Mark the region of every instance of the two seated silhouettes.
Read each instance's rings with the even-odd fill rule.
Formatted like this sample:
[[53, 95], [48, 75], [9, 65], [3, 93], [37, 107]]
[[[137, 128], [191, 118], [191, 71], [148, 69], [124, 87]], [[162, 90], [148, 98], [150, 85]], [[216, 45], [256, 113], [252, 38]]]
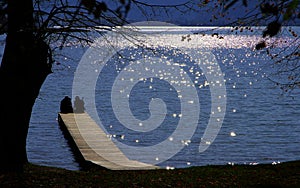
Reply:
[[62, 101], [61, 100], [60, 108], [60, 112], [63, 113], [84, 113], [84, 109], [85, 110], [83, 98], [81, 100], [78, 95], [77, 97], [76, 95], [74, 103], [74, 110], [72, 106], [71, 98], [67, 96], [66, 95]]

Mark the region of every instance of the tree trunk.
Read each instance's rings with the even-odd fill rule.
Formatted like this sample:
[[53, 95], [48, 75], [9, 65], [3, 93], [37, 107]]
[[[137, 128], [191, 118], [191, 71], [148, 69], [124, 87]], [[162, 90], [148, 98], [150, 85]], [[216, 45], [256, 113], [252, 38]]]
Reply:
[[32, 108], [37, 97], [40, 89], [45, 79], [50, 72], [51, 68], [48, 63], [48, 45], [41, 40], [34, 37], [33, 7], [32, 0], [8, 0], [8, 30], [5, 49], [0, 69], [0, 88], [1, 86], [0, 96], [0, 171], [9, 171], [22, 170], [23, 165], [28, 162], [26, 151], [26, 141]]

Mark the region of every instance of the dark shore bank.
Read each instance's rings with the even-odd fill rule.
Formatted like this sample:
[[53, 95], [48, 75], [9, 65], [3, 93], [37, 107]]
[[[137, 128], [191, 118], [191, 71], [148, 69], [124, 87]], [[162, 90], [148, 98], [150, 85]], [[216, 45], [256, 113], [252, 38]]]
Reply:
[[97, 168], [91, 168], [86, 171], [72, 171], [58, 168], [41, 166], [30, 164], [26, 165], [24, 173], [20, 174], [13, 173], [7, 174], [0, 174], [0, 187], [86, 187], [300, 187], [300, 161], [292, 161], [274, 165], [269, 164], [251, 165], [236, 165], [192, 167], [181, 169], [167, 170], [129, 171], [114, 171]]

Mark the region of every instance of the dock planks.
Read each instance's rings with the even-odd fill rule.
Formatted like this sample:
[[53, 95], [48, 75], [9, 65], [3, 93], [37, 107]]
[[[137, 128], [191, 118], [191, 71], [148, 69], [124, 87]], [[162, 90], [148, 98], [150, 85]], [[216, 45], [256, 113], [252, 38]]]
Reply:
[[64, 126], [65, 130], [69, 133], [75, 144], [78, 150], [86, 161], [89, 161], [93, 163], [112, 170], [146, 170], [159, 169], [160, 167], [149, 164], [144, 163], [137, 161], [128, 159], [124, 154], [113, 142], [105, 133], [87, 113], [83, 113], [77, 114], [70, 113], [66, 114], [60, 113], [58, 114], [59, 122], [60, 126]]

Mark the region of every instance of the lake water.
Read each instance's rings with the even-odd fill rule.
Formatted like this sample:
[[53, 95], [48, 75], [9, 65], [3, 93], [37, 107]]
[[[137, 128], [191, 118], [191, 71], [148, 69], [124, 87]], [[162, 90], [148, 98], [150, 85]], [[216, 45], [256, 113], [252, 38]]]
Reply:
[[[226, 81], [226, 111], [223, 123], [214, 141], [210, 143], [208, 149], [203, 152], [199, 152], [199, 144], [209, 121], [211, 111], [211, 95], [210, 86], [203, 71], [199, 69], [191, 71], [189, 75], [193, 80], [197, 79], [193, 87], [197, 88], [200, 106], [199, 120], [194, 135], [186, 142], [182, 142], [184, 148], [168, 160], [158, 165], [163, 166], [182, 167], [232, 163], [239, 164], [266, 163], [281, 162], [300, 159], [300, 123], [299, 119], [300, 111], [300, 91], [297, 87], [290, 93], [286, 94], [267, 77], [278, 70], [264, 49], [260, 52], [253, 50], [257, 42], [262, 40], [260, 36], [261, 29], [257, 28], [254, 32], [248, 31], [235, 33], [226, 28], [215, 30], [209, 30], [212, 28], [185, 28], [167, 33], [160, 33], [155, 36], [153, 43], [159, 43], [164, 40], [172, 41], [172, 48], [160, 49], [156, 51], [167, 53], [168, 58], [174, 54], [173, 60], [180, 64], [185, 58], [177, 51], [172, 49], [205, 49], [214, 55]], [[74, 73], [80, 60], [86, 49], [70, 45], [57, 55], [57, 62], [53, 68], [54, 73], [48, 77], [41, 90], [33, 111], [28, 138], [28, 154], [30, 162], [37, 164], [64, 168], [74, 170], [79, 169], [79, 166], [75, 160], [68, 144], [58, 126], [57, 117], [60, 102], [65, 95], [72, 96], [72, 88]], [[109, 67], [106, 71], [102, 71], [96, 85], [95, 92], [95, 100], [97, 112], [110, 134], [114, 135], [126, 135], [119, 141], [132, 146], [156, 144], [168, 138], [176, 128], [172, 127], [166, 128], [160, 127], [147, 133], [131, 133], [129, 129], [111, 125], [119, 124], [111, 109], [110, 95], [112, 80], [117, 78]], [[166, 100], [166, 105], [170, 105], [168, 113], [177, 115], [177, 121], [180, 113], [180, 109], [178, 97], [175, 92], [175, 99], [168, 101], [172, 96], [172, 92], [168, 93], [173, 88], [163, 91], [171, 86], [161, 78], [150, 82], [138, 82], [131, 92], [130, 101], [132, 112], [136, 118], [147, 120], [151, 115], [148, 108], [149, 102], [152, 97]], [[127, 55], [149, 53], [137, 48], [127, 48], [121, 52]], [[188, 36], [185, 30], [191, 30], [196, 33], [205, 31], [206, 35], [198, 34]], [[281, 40], [293, 40], [287, 32]], [[211, 37], [212, 33], [218, 33], [221, 38]], [[148, 91], [153, 87], [157, 88], [156, 92]], [[128, 62], [119, 69], [124, 69]], [[195, 77], [197, 70], [200, 76]], [[300, 28], [294, 28], [298, 33]], [[156, 157], [155, 150], [152, 157]], [[111, 63], [115, 61], [113, 56]], [[128, 155], [134, 157], [134, 153]], [[164, 132], [158, 129], [163, 128]], [[284, 48], [284, 43], [280, 46]], [[189, 69], [194, 65], [189, 65]], [[163, 94], [168, 96], [163, 98]]]

